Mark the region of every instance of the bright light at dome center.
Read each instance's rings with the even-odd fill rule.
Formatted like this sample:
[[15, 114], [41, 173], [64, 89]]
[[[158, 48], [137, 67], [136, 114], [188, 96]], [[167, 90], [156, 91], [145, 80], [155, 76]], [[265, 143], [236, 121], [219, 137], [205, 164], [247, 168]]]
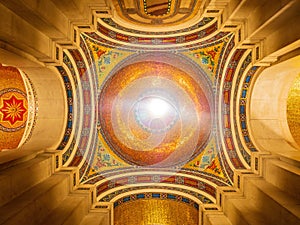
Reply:
[[147, 105], [149, 112], [150, 110], [151, 115], [155, 118], [159, 118], [163, 117], [167, 114], [170, 109], [170, 106], [168, 102], [162, 99], [158, 98], [153, 98], [149, 103], [148, 107]]

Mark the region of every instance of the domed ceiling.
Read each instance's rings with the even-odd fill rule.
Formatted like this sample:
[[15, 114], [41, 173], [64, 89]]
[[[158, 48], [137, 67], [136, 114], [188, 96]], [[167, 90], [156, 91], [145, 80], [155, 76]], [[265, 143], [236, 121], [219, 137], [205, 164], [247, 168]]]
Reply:
[[[121, 158], [131, 164], [145, 166], [163, 167], [185, 163], [200, 153], [206, 145], [211, 131], [212, 122], [210, 106], [208, 99], [212, 102], [210, 94], [211, 90], [203, 90], [202, 86], [208, 89], [208, 85], [202, 81], [194, 74], [195, 79], [184, 71], [173, 65], [155, 61], [142, 61], [125, 66], [110, 77], [103, 85], [99, 98], [99, 114], [101, 131], [112, 148]], [[182, 64], [183, 62], [176, 60]]]
[[252, 66], [253, 58], [252, 48], [239, 46], [241, 32], [236, 25], [225, 29], [221, 25], [219, 10], [207, 10], [204, 14], [198, 15], [204, 2], [198, 1], [130, 1], [113, 1], [112, 11], [119, 14], [110, 17], [106, 14], [95, 21], [95, 31], [81, 31], [77, 48], [65, 49], [63, 53], [63, 66], [57, 67], [64, 81], [68, 103], [68, 120], [64, 137], [58, 149], [62, 151], [62, 166], [79, 168], [79, 182], [82, 188], [95, 187], [95, 201], [121, 208], [122, 203], [141, 198], [153, 198], [164, 196], [173, 200], [174, 196], [194, 204], [191, 208], [198, 210], [201, 204], [215, 204], [217, 200], [217, 187], [231, 187], [234, 182], [234, 170], [250, 168], [251, 161], [251, 153], [256, 151], [249, 135], [246, 116], [249, 88], [258, 67]]

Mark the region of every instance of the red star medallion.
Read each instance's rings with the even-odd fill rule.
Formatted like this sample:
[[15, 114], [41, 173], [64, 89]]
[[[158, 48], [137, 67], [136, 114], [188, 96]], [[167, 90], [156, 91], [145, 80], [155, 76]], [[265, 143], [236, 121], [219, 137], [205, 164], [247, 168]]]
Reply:
[[2, 121], [6, 121], [13, 125], [17, 122], [19, 121], [22, 122], [24, 121], [24, 116], [27, 111], [27, 110], [24, 105], [24, 99], [19, 99], [13, 94], [8, 98], [3, 98], [2, 101], [2, 106], [0, 109], [0, 111], [3, 115]]

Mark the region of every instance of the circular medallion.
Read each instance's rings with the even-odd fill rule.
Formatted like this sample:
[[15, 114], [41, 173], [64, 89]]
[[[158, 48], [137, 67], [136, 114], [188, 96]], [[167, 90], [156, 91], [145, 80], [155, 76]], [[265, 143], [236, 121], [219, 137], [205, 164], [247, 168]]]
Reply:
[[103, 85], [99, 98], [99, 117], [100, 131], [110, 147], [117, 155], [130, 164], [142, 166], [161, 167], [176, 166], [185, 163], [193, 158], [201, 152], [206, 145], [210, 134], [212, 121], [209, 101], [199, 81], [197, 81], [187, 73], [180, 69], [174, 66], [163, 62], [146, 61], [144, 62], [138, 62], [125, 66], [110, 77]]
[[0, 91], [0, 129], [7, 132], [14, 132], [21, 129], [25, 127], [27, 119], [27, 112], [28, 104], [26, 94], [20, 90], [15, 88], [8, 88]]

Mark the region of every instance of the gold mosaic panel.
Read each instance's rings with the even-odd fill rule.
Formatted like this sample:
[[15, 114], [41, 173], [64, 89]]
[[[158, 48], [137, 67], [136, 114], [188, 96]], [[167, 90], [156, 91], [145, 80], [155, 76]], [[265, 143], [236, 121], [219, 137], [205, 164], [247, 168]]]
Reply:
[[2, 66], [0, 63], [0, 151], [6, 149], [12, 149], [17, 148], [23, 136], [25, 130], [25, 126], [27, 121], [28, 107], [28, 100], [27, 100], [25, 84], [21, 75], [17, 68], [9, 66]]
[[198, 214], [198, 210], [191, 205], [180, 202], [175, 201], [166, 199], [142, 199], [122, 204], [114, 209], [114, 224], [117, 225], [179, 225], [197, 225], [199, 218]]
[[294, 82], [294, 83], [290, 89], [287, 102], [287, 118], [289, 127], [292, 135], [298, 145], [300, 146], [300, 75], [299, 73]]

